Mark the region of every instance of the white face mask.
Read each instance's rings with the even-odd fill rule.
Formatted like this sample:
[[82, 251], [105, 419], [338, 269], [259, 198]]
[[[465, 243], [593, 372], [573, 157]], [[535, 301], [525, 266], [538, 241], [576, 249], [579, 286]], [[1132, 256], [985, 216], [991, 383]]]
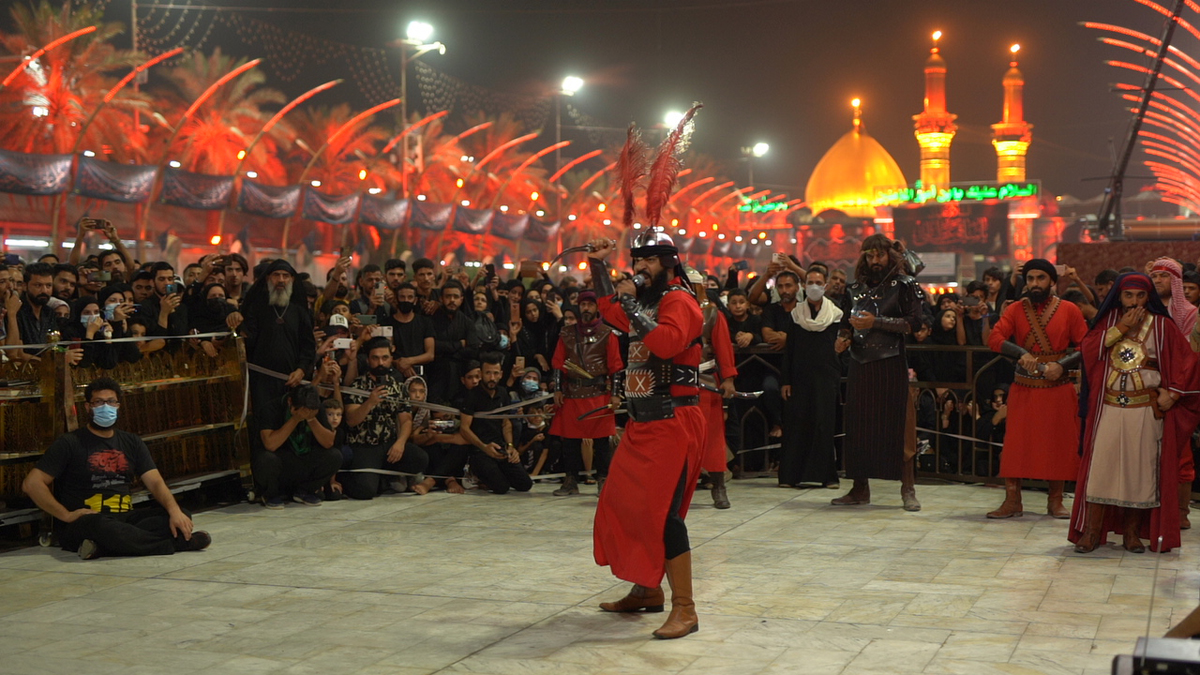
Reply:
[[809, 300], [815, 302], [820, 300], [823, 298], [825, 291], [825, 287], [815, 284], [811, 284], [806, 287], [806, 295]]

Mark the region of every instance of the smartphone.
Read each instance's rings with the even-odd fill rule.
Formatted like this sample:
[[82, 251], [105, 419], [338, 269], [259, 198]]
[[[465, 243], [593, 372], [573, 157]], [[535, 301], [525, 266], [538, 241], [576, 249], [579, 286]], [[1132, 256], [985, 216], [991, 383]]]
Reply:
[[373, 325], [377, 324], [378, 320], [376, 315], [372, 314], [357, 314], [356, 317], [359, 321], [361, 325]]
[[1063, 264], [1057, 264], [1054, 266], [1058, 276], [1061, 277], [1065, 276], [1067, 269], [1067, 265]]
[[380, 326], [378, 333], [381, 336], [389, 338], [393, 337], [393, 326]]
[[111, 273], [106, 271], [96, 271], [88, 274], [88, 280], [91, 282], [106, 282], [111, 281]]
[[749, 266], [748, 261], [742, 260], [735, 262], [732, 266], [732, 268], [739, 271], [744, 271], [748, 270]]
[[783, 264], [790, 262], [790, 258], [786, 254], [782, 253], [774, 253], [773, 256], [773, 260], [778, 263]]
[[350, 338], [338, 338], [333, 341], [333, 348], [341, 350], [342, 349], [349, 349], [354, 341]]
[[484, 266], [485, 273], [487, 278], [490, 279], [496, 277], [496, 271], [494, 263], [489, 263]]
[[[165, 291], [167, 295], [176, 294], [181, 293], [181, 284], [177, 283], [170, 283], [166, 285]], [[108, 273], [101, 273], [104, 274], [110, 274]]]

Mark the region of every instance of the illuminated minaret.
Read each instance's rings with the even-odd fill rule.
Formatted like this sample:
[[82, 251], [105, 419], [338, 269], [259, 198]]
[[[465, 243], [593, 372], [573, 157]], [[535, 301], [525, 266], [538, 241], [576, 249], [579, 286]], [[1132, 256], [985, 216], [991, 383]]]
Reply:
[[1013, 56], [1010, 66], [1003, 79], [1004, 93], [1003, 121], [993, 125], [993, 143], [998, 157], [997, 180], [1001, 183], [1025, 182], [1026, 178], [1026, 154], [1032, 139], [1032, 125], [1025, 121], [1023, 115], [1023, 91], [1024, 79], [1015, 57], [1021, 46], [1014, 44], [1010, 49]]
[[924, 112], [913, 117], [915, 124], [915, 135], [921, 149], [920, 166], [920, 177], [925, 188], [935, 187], [944, 188], [950, 184], [950, 146], [958, 127], [953, 123], [957, 116], [946, 111], [945, 75], [947, 71], [946, 64], [940, 55], [937, 43], [942, 35], [941, 30], [933, 33], [934, 45], [925, 66], [925, 87]]

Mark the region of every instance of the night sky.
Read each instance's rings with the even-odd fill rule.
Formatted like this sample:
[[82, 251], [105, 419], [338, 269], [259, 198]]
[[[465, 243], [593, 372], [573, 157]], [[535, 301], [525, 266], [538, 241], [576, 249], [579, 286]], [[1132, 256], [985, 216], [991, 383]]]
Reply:
[[[1111, 57], [1143, 62], [1130, 53], [1098, 43], [1098, 32], [1077, 25], [1085, 19], [1115, 23], [1158, 36], [1163, 28], [1160, 16], [1130, 0], [841, 0], [450, 0], [403, 2], [272, 0], [254, 5], [378, 9], [367, 13], [303, 14], [247, 14], [306, 34], [376, 48], [401, 35], [409, 19], [432, 22], [449, 53], [423, 57], [426, 62], [454, 77], [501, 91], [530, 93], [553, 88], [569, 73], [588, 81], [572, 103], [607, 126], [621, 127], [631, 120], [647, 125], [659, 123], [667, 109], [683, 109], [694, 100], [705, 102], [693, 143], [696, 149], [726, 163], [727, 175], [746, 183], [746, 166], [738, 162], [739, 148], [761, 140], [771, 144], [771, 155], [755, 162], [755, 182], [801, 196], [810, 171], [828, 147], [851, 126], [850, 98], [863, 98], [866, 128], [894, 155], [910, 182], [918, 177], [918, 148], [912, 134], [912, 116], [921, 110], [924, 64], [934, 29], [945, 31], [941, 50], [948, 64], [948, 108], [960, 118], [952, 153], [953, 181], [994, 180], [995, 164], [989, 125], [1000, 120], [1002, 108], [1001, 78], [1007, 67], [1009, 44], [1021, 43], [1020, 63], [1026, 78], [1026, 118], [1036, 126], [1028, 164], [1030, 178], [1041, 179], [1049, 191], [1087, 197], [1101, 191], [1104, 182], [1081, 182], [1081, 178], [1107, 175], [1111, 169], [1110, 140], [1120, 149], [1129, 117], [1109, 85], [1117, 80], [1141, 85], [1140, 79], [1102, 64]], [[270, 82], [292, 94], [322, 81], [315, 72], [290, 83]], [[240, 42], [215, 33], [213, 39], [235, 53], [258, 57]], [[1196, 41], [1180, 30], [1176, 45], [1200, 56]], [[111, 17], [128, 20], [128, 3], [117, 0], [108, 9]], [[349, 86], [340, 94], [361, 107], [366, 101]]]

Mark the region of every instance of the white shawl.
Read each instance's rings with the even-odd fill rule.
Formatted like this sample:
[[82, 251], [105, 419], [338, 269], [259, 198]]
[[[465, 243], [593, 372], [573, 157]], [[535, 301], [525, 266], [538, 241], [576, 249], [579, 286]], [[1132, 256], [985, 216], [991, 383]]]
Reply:
[[822, 332], [841, 320], [844, 312], [830, 300], [826, 298], [822, 300], [821, 306], [815, 318], [810, 318], [811, 312], [805, 305], [809, 304], [804, 300], [800, 300], [792, 310], [791, 315], [795, 324], [810, 332]]

